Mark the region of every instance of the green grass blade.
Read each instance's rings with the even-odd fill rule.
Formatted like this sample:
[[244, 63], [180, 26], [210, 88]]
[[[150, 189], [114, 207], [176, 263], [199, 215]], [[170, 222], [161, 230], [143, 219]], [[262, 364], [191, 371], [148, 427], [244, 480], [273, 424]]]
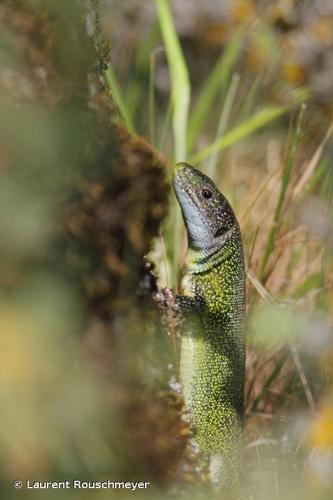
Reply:
[[317, 168], [313, 174], [307, 185], [304, 189], [303, 198], [305, 198], [315, 190], [319, 183], [321, 181], [327, 170], [327, 165], [328, 163], [327, 158], [324, 158], [319, 164]]
[[150, 55], [149, 83], [148, 94], [148, 113], [149, 131], [149, 135], [151, 144], [155, 145], [155, 81], [156, 63], [156, 59], [159, 53], [164, 53], [165, 51], [164, 47], [159, 46], [152, 51]]
[[239, 121], [244, 121], [247, 117], [251, 115], [252, 110], [255, 108], [255, 104], [257, 101], [258, 92], [263, 78], [262, 72], [260, 72], [251, 83], [248, 84], [248, 89], [246, 97], [242, 106], [239, 113]]
[[169, 125], [171, 119], [172, 107], [172, 101], [170, 97], [168, 104], [164, 119], [162, 128], [161, 137], [159, 144], [159, 150], [163, 152], [164, 152], [165, 143], [167, 136]]
[[136, 54], [133, 74], [130, 72], [126, 96], [127, 106], [133, 117], [140, 116], [139, 112], [145, 87], [144, 82], [148, 79], [150, 57], [158, 38], [159, 33], [158, 28], [158, 24], [156, 21], [150, 30], [148, 34], [138, 48]]
[[196, 139], [203, 125], [206, 121], [213, 104], [216, 96], [222, 89], [226, 87], [232, 71], [239, 55], [241, 47], [242, 31], [238, 31], [231, 39], [227, 47], [221, 55], [207, 80], [200, 94], [190, 120], [188, 134], [188, 147], [189, 151], [192, 149]]
[[287, 109], [283, 107], [269, 107], [260, 111], [255, 115], [244, 122], [237, 126], [223, 137], [209, 145], [190, 158], [189, 162], [193, 164], [197, 164], [215, 154], [237, 143], [241, 140], [248, 137], [253, 133], [281, 116], [287, 112]]
[[175, 146], [175, 153], [176, 161], [184, 161], [186, 158], [186, 137], [188, 114], [190, 99], [190, 86], [187, 67], [184, 58], [174, 24], [168, 0], [156, 0], [158, 16], [162, 35], [166, 51], [171, 80], [171, 90], [173, 105], [173, 127]]
[[284, 203], [294, 161], [297, 147], [300, 138], [302, 121], [305, 109], [305, 104], [303, 103], [299, 112], [291, 143], [290, 149], [282, 176], [280, 192], [274, 215], [273, 222], [265, 247], [262, 261], [259, 272], [259, 278], [262, 282], [264, 280], [266, 267], [271, 253], [274, 246], [276, 234], [281, 215], [283, 204]]
[[121, 91], [121, 89], [113, 68], [110, 65], [104, 73], [105, 79], [108, 87], [112, 93], [112, 97], [118, 108], [121, 116], [123, 120], [124, 124], [130, 133], [136, 136], [136, 133], [132, 118], [126, 104], [126, 102]]
[[289, 357], [289, 352], [285, 351], [281, 356], [279, 360], [277, 360], [276, 364], [272, 372], [267, 379], [256, 398], [255, 398], [249, 411], [250, 413], [256, 411], [258, 406], [265, 396], [271, 387], [279, 376], [282, 369]]
[[148, 93], [149, 97], [148, 100], [149, 106], [148, 104], [149, 124], [149, 135], [151, 144], [155, 145], [155, 94], [154, 90], [155, 86], [155, 63], [156, 51], [153, 51], [150, 57], [149, 85], [149, 89]]
[[303, 281], [298, 284], [296, 288], [292, 294], [292, 297], [296, 300], [303, 298], [307, 293], [316, 289], [320, 289], [324, 287], [323, 277], [321, 272], [316, 272], [307, 276]]
[[[157, 10], [163, 41], [165, 46], [171, 81], [172, 116], [175, 154], [175, 158], [177, 162], [186, 160], [186, 141], [188, 117], [190, 98], [190, 85], [187, 67], [173, 21], [172, 15], [168, 0], [156, 0]], [[178, 262], [181, 244], [181, 216], [179, 206], [175, 202], [171, 203], [172, 222], [172, 234], [170, 230], [166, 240], [166, 244], [172, 256], [172, 280], [173, 286], [176, 286], [178, 279], [179, 262]]]
[[[237, 73], [235, 73], [232, 78], [227, 94], [219, 122], [215, 139], [215, 143], [224, 136], [226, 131], [232, 108], [237, 91], [240, 79], [240, 75]], [[211, 156], [208, 166], [207, 173], [213, 180], [217, 180], [216, 177], [216, 169], [217, 163], [219, 156], [217, 152]]]

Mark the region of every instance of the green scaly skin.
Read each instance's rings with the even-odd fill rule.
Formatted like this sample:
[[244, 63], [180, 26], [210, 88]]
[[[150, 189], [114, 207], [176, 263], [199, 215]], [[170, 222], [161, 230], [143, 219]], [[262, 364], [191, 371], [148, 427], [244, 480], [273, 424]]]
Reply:
[[180, 290], [181, 295], [177, 295], [175, 299], [185, 318], [182, 334], [181, 375], [186, 409], [194, 434], [195, 441], [209, 462], [209, 473], [212, 482], [226, 489], [235, 489], [239, 482], [240, 452], [242, 431], [245, 353], [244, 338], [245, 306], [245, 272], [241, 234], [237, 220], [228, 202], [208, 177], [185, 163], [175, 165], [174, 186], [187, 231], [189, 249], [186, 256]]

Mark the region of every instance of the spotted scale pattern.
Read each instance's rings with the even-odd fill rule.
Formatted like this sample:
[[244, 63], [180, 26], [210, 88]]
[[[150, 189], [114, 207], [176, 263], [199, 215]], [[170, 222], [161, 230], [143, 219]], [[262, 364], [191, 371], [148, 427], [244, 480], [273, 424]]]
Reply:
[[[241, 234], [238, 223], [229, 204], [210, 179], [192, 167], [181, 163], [176, 168], [174, 183], [176, 194], [182, 210], [187, 232], [197, 230], [201, 237], [188, 233], [189, 248], [187, 253], [179, 295], [175, 298], [185, 317], [182, 335], [181, 375], [187, 414], [194, 432], [194, 439], [210, 463], [210, 476], [212, 481], [228, 489], [235, 488], [239, 478], [240, 454], [242, 431], [245, 355], [244, 338], [245, 306], [245, 272]], [[213, 193], [208, 202], [202, 195], [203, 190], [209, 188]], [[204, 230], [195, 227], [201, 224], [205, 224]], [[218, 227], [223, 227], [223, 231], [219, 231], [216, 238]]]

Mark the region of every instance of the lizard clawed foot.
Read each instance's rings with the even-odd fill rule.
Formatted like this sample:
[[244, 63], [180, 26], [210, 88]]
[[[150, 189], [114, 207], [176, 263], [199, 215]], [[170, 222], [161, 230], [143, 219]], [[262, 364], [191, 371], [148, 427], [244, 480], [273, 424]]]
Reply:
[[171, 288], [166, 287], [158, 290], [159, 291], [155, 294], [154, 299], [156, 302], [158, 304], [169, 310], [173, 311], [177, 313], [180, 312], [180, 308], [178, 304], [176, 303], [175, 296]]

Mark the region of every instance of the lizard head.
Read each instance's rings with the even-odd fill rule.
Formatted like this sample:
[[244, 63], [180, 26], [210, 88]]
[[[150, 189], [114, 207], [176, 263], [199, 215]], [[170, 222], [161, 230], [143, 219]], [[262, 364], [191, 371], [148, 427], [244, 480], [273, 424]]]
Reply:
[[193, 167], [185, 163], [179, 163], [175, 166], [173, 182], [177, 199], [180, 205], [185, 225], [186, 225], [189, 243], [190, 247], [197, 250], [213, 250], [217, 248], [221, 248], [228, 240], [239, 226], [233, 211], [229, 203], [226, 199], [219, 191], [212, 180], [201, 172]]

